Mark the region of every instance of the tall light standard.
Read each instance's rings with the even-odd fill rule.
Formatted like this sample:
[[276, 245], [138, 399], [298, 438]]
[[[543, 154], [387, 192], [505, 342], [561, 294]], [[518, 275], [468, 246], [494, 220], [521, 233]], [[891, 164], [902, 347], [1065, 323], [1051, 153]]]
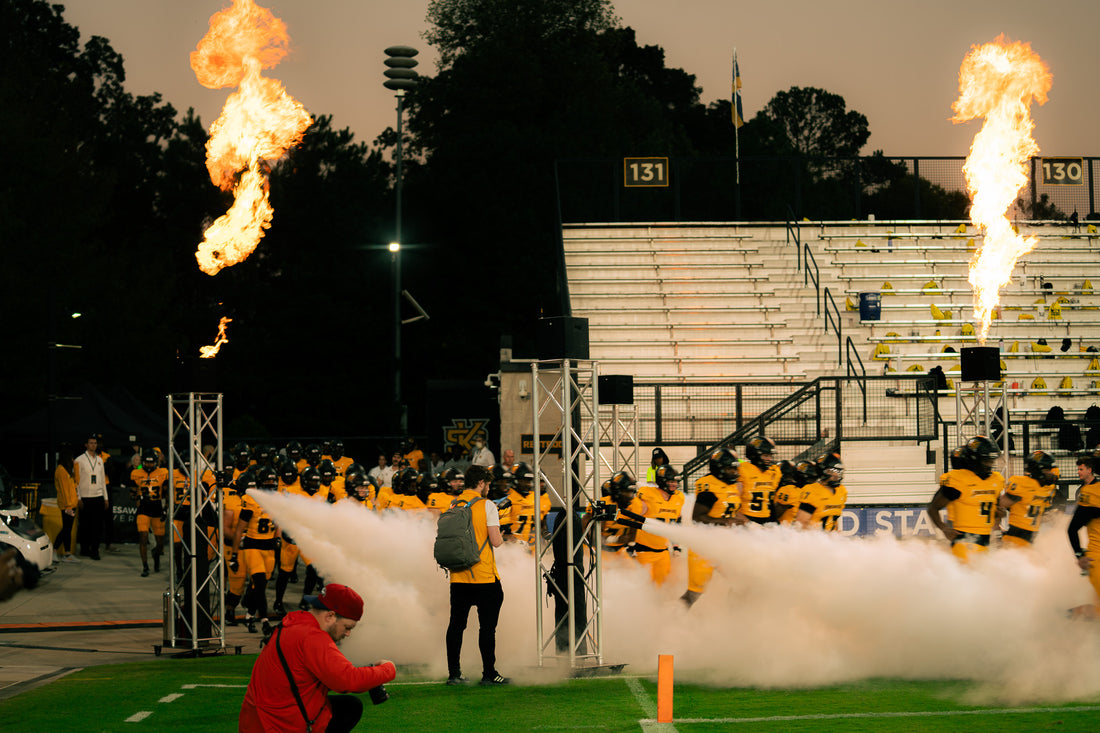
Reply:
[[398, 429], [404, 436], [407, 426], [407, 417], [402, 398], [401, 385], [401, 316], [400, 312], [401, 284], [400, 251], [402, 240], [402, 196], [403, 100], [406, 90], [415, 88], [419, 75], [414, 69], [418, 63], [414, 58], [419, 52], [411, 47], [398, 45], [384, 49], [387, 57], [384, 63], [388, 67], [384, 73], [387, 78], [383, 84], [386, 88], [394, 90], [397, 101], [397, 144], [395, 156], [395, 197], [396, 201], [395, 240], [389, 244], [393, 275], [393, 291], [394, 399], [394, 409]]

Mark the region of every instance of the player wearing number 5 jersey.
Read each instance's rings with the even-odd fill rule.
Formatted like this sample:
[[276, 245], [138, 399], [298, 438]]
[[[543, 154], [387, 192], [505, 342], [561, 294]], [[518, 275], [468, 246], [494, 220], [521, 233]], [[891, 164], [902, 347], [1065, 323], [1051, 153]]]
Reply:
[[1042, 451], [1035, 451], [1025, 459], [1025, 475], [1010, 476], [1005, 492], [1000, 498], [1000, 507], [1008, 512], [1009, 527], [1002, 540], [1003, 546], [1020, 547], [1030, 547], [1034, 541], [1044, 514], [1051, 505], [1056, 487], [1057, 476], [1054, 457]]
[[[720, 448], [710, 454], [708, 463], [709, 473], [695, 482], [696, 499], [692, 514], [692, 523], [726, 526], [737, 524], [745, 524], [747, 520], [738, 513], [741, 507], [741, 488], [738, 483], [739, 473], [739, 461], [735, 452], [728, 448]], [[695, 603], [704, 591], [714, 572], [713, 565], [689, 547], [688, 558], [688, 589], [681, 598], [689, 607]]]
[[740, 513], [742, 517], [755, 523], [762, 524], [771, 521], [773, 495], [777, 488], [781, 477], [781, 471], [774, 461], [775, 442], [770, 439], [763, 436], [751, 439], [745, 446], [745, 453], [748, 460], [740, 465], [741, 504]]
[[822, 458], [817, 464], [820, 478], [804, 487], [800, 497], [795, 521], [801, 528], [819, 527], [826, 531], [836, 531], [847, 500], [847, 490], [841, 483], [843, 476], [843, 466], [839, 454], [833, 453]]
[[[964, 467], [947, 472], [940, 478], [940, 486], [927, 508], [930, 519], [951, 542], [951, 552], [965, 564], [971, 555], [988, 551], [993, 523], [999, 514], [999, 500], [1004, 484], [1003, 476], [992, 468], [1001, 455], [994, 442], [985, 436], [974, 436], [963, 447], [961, 458]], [[947, 508], [947, 523], [941, 516], [941, 510]]]

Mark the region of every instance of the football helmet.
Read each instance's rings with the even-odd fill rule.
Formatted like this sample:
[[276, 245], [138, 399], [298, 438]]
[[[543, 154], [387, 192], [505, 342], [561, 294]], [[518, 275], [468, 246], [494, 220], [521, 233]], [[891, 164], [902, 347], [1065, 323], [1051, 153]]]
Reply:
[[234, 446], [232, 450], [234, 466], [240, 470], [244, 470], [250, 465], [251, 459], [251, 450], [247, 444], [243, 442], [239, 442]]
[[670, 494], [675, 494], [679, 489], [679, 473], [670, 465], [661, 465], [656, 467], [655, 472], [655, 482], [658, 488]]
[[322, 456], [332, 456], [332, 441], [327, 439], [322, 441], [320, 447]]
[[1026, 474], [1037, 481], [1044, 486], [1053, 484], [1056, 480], [1056, 476], [1052, 469], [1055, 467], [1055, 460], [1051, 455], [1043, 451], [1039, 450], [1032, 453], [1025, 458], [1024, 465]]
[[417, 486], [420, 476], [416, 470], [410, 467], [406, 467], [394, 474], [392, 481], [392, 488], [394, 493], [402, 495], [415, 495]]
[[304, 451], [304, 457], [310, 467], [317, 467], [322, 458], [322, 454], [320, 446], [316, 444], [309, 444]]
[[515, 490], [520, 495], [525, 497], [529, 495], [533, 492], [534, 474], [530, 466], [524, 462], [515, 465], [512, 470], [512, 474], [514, 478]]
[[259, 465], [272, 466], [275, 458], [275, 451], [274, 446], [267, 444], [260, 444], [255, 451], [255, 459]]
[[151, 449], [147, 449], [142, 452], [141, 459], [141, 465], [144, 470], [151, 473], [153, 471], [157, 468], [159, 461], [157, 453]]
[[461, 494], [465, 489], [463, 472], [456, 468], [452, 467], [444, 470], [441, 474], [441, 484], [442, 490], [454, 496]]
[[509, 490], [516, 488], [516, 483], [510, 467], [494, 464], [489, 469], [491, 476], [490, 485], [490, 489], [487, 496], [488, 500], [496, 500], [504, 498], [508, 495]]
[[966, 455], [966, 445], [961, 445], [952, 450], [949, 459], [949, 465], [952, 470], [958, 470], [967, 468]]
[[626, 471], [617, 471], [611, 478], [608, 483], [609, 492], [612, 500], [620, 509], [624, 509], [628, 508], [638, 492], [635, 481]]
[[821, 477], [820, 468], [815, 462], [804, 460], [795, 464], [795, 469], [798, 481], [798, 486], [802, 487], [817, 482]]
[[794, 464], [790, 461], [784, 460], [778, 464], [780, 469], [781, 475], [778, 487], [793, 485], [791, 486], [800, 486], [798, 473]]
[[767, 470], [770, 466], [774, 464], [774, 455], [775, 445], [774, 441], [769, 438], [763, 436], [759, 436], [750, 440], [745, 446], [745, 452], [748, 460], [761, 471]]
[[713, 450], [709, 457], [708, 464], [710, 474], [729, 484], [737, 481], [739, 477], [739, 460], [734, 450], [727, 448]]
[[249, 470], [248, 474], [254, 474], [257, 485], [262, 489], [273, 491], [278, 490], [278, 476], [273, 468], [265, 466], [261, 466], [254, 473]]
[[236, 493], [243, 496], [248, 489], [267, 488], [260, 484], [257, 472], [247, 471], [239, 475], [235, 483], [236, 487]]
[[822, 457], [817, 463], [820, 474], [820, 483], [834, 488], [840, 485], [843, 479], [844, 471], [844, 467], [839, 453], [832, 453]]
[[288, 459], [282, 463], [282, 464], [279, 468], [277, 476], [286, 484], [292, 484], [299, 478], [298, 470], [293, 461]]
[[286, 447], [286, 454], [290, 460], [296, 463], [302, 458], [302, 447], [300, 441], [290, 441]]
[[338, 460], [344, 456], [345, 446], [344, 442], [341, 440], [332, 441], [331, 452], [329, 455], [331, 455], [333, 460]]
[[321, 484], [321, 475], [317, 468], [308, 465], [301, 473], [301, 484], [303, 489], [311, 496], [315, 494], [319, 491]]
[[316, 468], [320, 475], [322, 484], [327, 486], [332, 484], [337, 475], [337, 471], [335, 465], [331, 460], [325, 459], [320, 462]]
[[982, 479], [989, 478], [1001, 454], [1000, 450], [994, 442], [986, 436], [979, 435], [971, 438], [965, 445], [968, 468]]

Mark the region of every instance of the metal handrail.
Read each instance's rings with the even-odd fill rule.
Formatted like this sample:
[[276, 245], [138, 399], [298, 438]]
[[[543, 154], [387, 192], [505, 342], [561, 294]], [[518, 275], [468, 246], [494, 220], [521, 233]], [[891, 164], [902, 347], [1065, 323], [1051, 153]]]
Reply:
[[787, 207], [786, 234], [786, 242], [789, 246], [793, 237], [796, 249], [797, 265], [799, 272], [802, 268], [800, 226], [791, 207], [788, 203]]
[[[845, 357], [847, 361], [846, 376], [856, 378], [856, 383], [861, 392], [862, 398], [862, 405], [863, 421], [865, 425], [868, 419], [867, 396], [867, 373], [861, 358], [853, 341], [850, 336], [846, 338], [845, 349]], [[852, 355], [859, 367], [858, 373], [853, 366]]]
[[[823, 291], [824, 296], [823, 300], [825, 305], [825, 331], [828, 335], [831, 320], [837, 338], [838, 346], [838, 365], [843, 363], [845, 354], [842, 345], [842, 323], [840, 319], [840, 312], [833, 298], [829, 288], [825, 287]], [[830, 303], [832, 307], [832, 313], [830, 313], [829, 307]]]

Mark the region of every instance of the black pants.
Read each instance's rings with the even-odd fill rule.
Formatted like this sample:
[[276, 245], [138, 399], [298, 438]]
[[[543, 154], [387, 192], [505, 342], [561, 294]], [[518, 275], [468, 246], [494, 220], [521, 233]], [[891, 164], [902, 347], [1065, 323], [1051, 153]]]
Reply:
[[106, 503], [104, 497], [89, 497], [81, 500], [83, 506], [80, 512], [80, 527], [79, 531], [82, 554], [93, 557], [99, 555], [99, 547], [104, 525], [104, 516], [106, 509]]
[[498, 578], [494, 583], [450, 583], [450, 620], [446, 635], [446, 650], [449, 676], [455, 677], [461, 674], [461, 647], [471, 608], [476, 606], [478, 610], [479, 634], [479, 645], [483, 666], [482, 679], [489, 679], [496, 676], [495, 659], [495, 633], [504, 597], [502, 586]]
[[347, 733], [355, 728], [362, 716], [363, 708], [362, 701], [357, 697], [350, 695], [329, 695], [328, 699], [332, 708], [332, 717], [326, 728], [326, 733]]
[[61, 512], [62, 522], [62, 527], [53, 544], [55, 552], [63, 546], [66, 554], [71, 553], [72, 533], [72, 528], [75, 518], [75, 514], [70, 514], [64, 511]]

